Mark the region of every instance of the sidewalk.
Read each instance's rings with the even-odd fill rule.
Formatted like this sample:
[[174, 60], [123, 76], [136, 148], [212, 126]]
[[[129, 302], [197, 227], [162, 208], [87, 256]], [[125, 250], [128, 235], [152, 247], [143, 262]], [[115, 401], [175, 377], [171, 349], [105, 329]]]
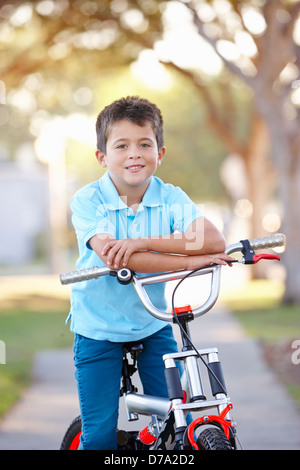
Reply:
[[[263, 361], [258, 345], [255, 341], [247, 337], [237, 321], [227, 312], [216, 310], [199, 319], [191, 325], [192, 336], [195, 344], [200, 348], [208, 346], [218, 346], [228, 390], [234, 406], [231, 415], [237, 423], [239, 439], [244, 450], [296, 450], [300, 450], [300, 412], [283, 387]], [[63, 435], [71, 420], [79, 414], [76, 386], [73, 372], [72, 350], [61, 350], [59, 351], [44, 351], [36, 357], [34, 369], [34, 381], [31, 388], [26, 391], [22, 399], [0, 424], [0, 450], [54, 450], [59, 449]], [[146, 417], [137, 422], [131, 423], [131, 428], [140, 429], [150, 419]], [[129, 429], [124, 419], [118, 427]]]

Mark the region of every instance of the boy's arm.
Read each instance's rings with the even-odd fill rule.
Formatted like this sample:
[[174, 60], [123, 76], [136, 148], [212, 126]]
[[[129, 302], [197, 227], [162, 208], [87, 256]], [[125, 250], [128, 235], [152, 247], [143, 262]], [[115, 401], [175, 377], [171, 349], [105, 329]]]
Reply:
[[190, 225], [185, 233], [179, 233], [163, 237], [153, 237], [149, 239], [150, 246], [150, 250], [162, 252], [190, 255], [219, 253], [225, 251], [225, 241], [223, 235], [219, 231], [209, 220], [204, 217], [199, 217]]
[[[234, 259], [223, 253], [187, 256], [167, 254], [161, 253], [136, 251], [131, 256], [126, 266], [133, 271], [144, 273], [163, 272], [183, 270], [191, 270], [214, 263], [225, 265]], [[103, 249], [108, 240], [114, 240], [106, 235], [97, 235], [92, 237], [89, 242], [92, 248], [106, 265], [113, 269], [117, 269], [123, 265], [111, 265], [108, 261], [108, 256], [103, 254]]]
[[[167, 254], [144, 252], [135, 252], [130, 256], [130, 260], [127, 264], [127, 267], [133, 271], [148, 273], [168, 271], [174, 271], [184, 269], [186, 269], [185, 261], [183, 256], [172, 256]], [[89, 244], [103, 262], [112, 269], [117, 269], [123, 265], [123, 262], [121, 265], [113, 264], [108, 260], [108, 256], [103, 254], [104, 246], [111, 241], [118, 241], [104, 234], [100, 234], [93, 237], [89, 240]]]
[[199, 230], [199, 218], [189, 227], [187, 232], [183, 234], [170, 235], [163, 237], [146, 237], [131, 239], [115, 240], [113, 237], [105, 235], [97, 235], [91, 238], [90, 245], [106, 265], [113, 269], [117, 269], [122, 266], [126, 266], [134, 271], [141, 272], [157, 272], [172, 271], [184, 269], [191, 270], [212, 263], [225, 264], [233, 259], [223, 253], [225, 246], [224, 238], [216, 228], [207, 219], [201, 220], [201, 226], [202, 230], [197, 232], [197, 227]]
[[120, 266], [121, 260], [124, 267], [126, 266], [131, 255], [135, 252], [140, 252], [149, 251], [161, 253], [168, 253], [186, 255], [192, 256], [197, 255], [220, 253], [225, 250], [225, 243], [222, 235], [211, 222], [203, 217], [197, 219], [189, 226], [188, 230], [184, 233], [171, 234], [162, 236], [145, 237], [130, 239], [112, 240], [106, 243], [103, 248], [103, 255], [108, 255], [108, 264]]

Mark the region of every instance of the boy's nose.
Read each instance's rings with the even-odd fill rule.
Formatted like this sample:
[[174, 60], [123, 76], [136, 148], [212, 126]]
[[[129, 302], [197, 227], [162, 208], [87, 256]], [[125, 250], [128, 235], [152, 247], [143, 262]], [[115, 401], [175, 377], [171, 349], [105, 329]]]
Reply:
[[129, 158], [136, 159], [141, 158], [141, 152], [138, 150], [132, 150], [129, 154]]

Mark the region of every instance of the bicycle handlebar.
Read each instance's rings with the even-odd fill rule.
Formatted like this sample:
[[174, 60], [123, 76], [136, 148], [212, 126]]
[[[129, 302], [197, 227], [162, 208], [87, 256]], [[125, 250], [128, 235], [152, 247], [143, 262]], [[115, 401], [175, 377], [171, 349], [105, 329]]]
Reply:
[[106, 267], [98, 267], [94, 266], [96, 267], [89, 268], [73, 271], [66, 273], [60, 275], [60, 281], [62, 285], [66, 285], [68, 284], [80, 282], [92, 279], [96, 279], [104, 275], [110, 274], [112, 270], [110, 268]]
[[[276, 234], [278, 235], [273, 236], [254, 239], [250, 239], [249, 242], [253, 250], [258, 250], [262, 249], [273, 248], [283, 246], [285, 245], [286, 238], [285, 235], [281, 234]], [[227, 247], [225, 251], [228, 254], [235, 253], [233, 252], [241, 251], [243, 247], [241, 242], [234, 244]]]
[[[172, 313], [161, 311], [154, 306], [150, 300], [144, 286], [169, 281], [179, 280], [189, 274], [192, 277], [212, 273], [211, 284], [211, 290], [208, 298], [204, 304], [192, 311], [195, 318], [204, 314], [212, 308], [218, 298], [220, 287], [220, 271], [221, 265], [212, 265], [195, 272], [187, 271], [180, 271], [164, 273], [146, 276], [140, 278], [126, 268], [116, 271], [106, 267], [95, 267], [74, 271], [60, 275], [60, 280], [63, 285], [92, 279], [96, 279], [104, 275], [109, 275], [118, 276], [120, 283], [127, 283], [132, 282], [135, 289], [141, 301], [150, 314], [161, 320], [172, 322], [174, 317]], [[285, 235], [279, 234], [274, 236], [248, 240], [253, 250], [279, 247], [285, 245]], [[235, 252], [241, 252], [244, 245], [240, 242], [229, 246], [225, 250], [226, 254], [231, 254]]]

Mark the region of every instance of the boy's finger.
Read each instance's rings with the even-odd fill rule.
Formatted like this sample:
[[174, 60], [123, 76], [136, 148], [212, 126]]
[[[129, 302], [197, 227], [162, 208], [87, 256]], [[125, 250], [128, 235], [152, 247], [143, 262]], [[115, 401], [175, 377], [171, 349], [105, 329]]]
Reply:
[[113, 264], [113, 262], [115, 255], [114, 247], [110, 248], [109, 250], [109, 247], [106, 251], [107, 259], [107, 264], [109, 265]]
[[113, 262], [114, 262], [114, 268], [117, 269], [119, 267], [122, 256], [120, 250], [116, 255]]
[[123, 266], [126, 266], [132, 253], [132, 251], [128, 250], [126, 250], [125, 254], [124, 252], [123, 262]]
[[126, 247], [124, 246], [116, 246], [114, 251], [113, 254], [113, 258], [114, 268], [116, 269], [118, 268], [123, 257], [126, 252]]
[[110, 248], [109, 244], [107, 243], [106, 243], [102, 250], [102, 255], [106, 255], [106, 254]]

